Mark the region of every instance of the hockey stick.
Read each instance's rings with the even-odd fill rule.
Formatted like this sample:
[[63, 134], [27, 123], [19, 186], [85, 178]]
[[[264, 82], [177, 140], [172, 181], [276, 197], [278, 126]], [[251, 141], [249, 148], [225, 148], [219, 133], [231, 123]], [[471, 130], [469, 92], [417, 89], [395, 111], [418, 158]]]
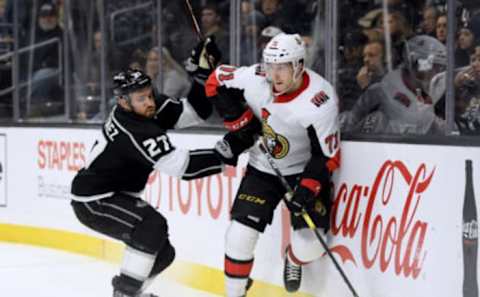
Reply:
[[[202, 42], [205, 42], [205, 37], [201, 31], [199, 24], [196, 18], [191, 5], [190, 0], [185, 0], [185, 2], [187, 9], [188, 15], [189, 15], [193, 25], [193, 27], [198, 39]], [[208, 56], [206, 52], [206, 46], [205, 48], [205, 58], [207, 61], [208, 65], [210, 69], [214, 69], [213, 65]]]
[[[354, 297], [359, 297], [345, 273], [337, 261], [334, 257], [327, 245], [325, 241], [321, 236], [315, 224], [307, 212], [304, 207], [301, 213], [302, 217], [308, 226], [314, 233], [329, 257], [332, 261], [345, 282], [350, 290]], [[268, 150], [262, 138], [259, 142], [260, 149], [265, 156], [270, 166], [277, 176], [287, 191], [283, 198], [289, 202], [293, 197], [294, 193], [292, 187], [288, 183], [286, 179], [282, 174], [275, 162], [272, 156]]]

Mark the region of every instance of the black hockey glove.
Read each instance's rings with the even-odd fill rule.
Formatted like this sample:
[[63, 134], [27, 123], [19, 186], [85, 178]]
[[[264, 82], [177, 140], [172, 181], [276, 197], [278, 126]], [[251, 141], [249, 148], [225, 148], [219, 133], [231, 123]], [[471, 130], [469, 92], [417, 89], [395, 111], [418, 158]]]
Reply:
[[217, 95], [210, 97], [211, 101], [218, 113], [224, 120], [224, 126], [230, 131], [246, 133], [250, 134], [261, 133], [261, 123], [255, 116], [246, 102], [243, 94], [245, 90], [234, 88], [228, 88], [224, 86], [217, 87]]
[[312, 179], [302, 179], [295, 189], [294, 194], [291, 200], [286, 203], [287, 207], [290, 211], [290, 212], [296, 216], [301, 215], [303, 210], [309, 210], [315, 208], [315, 201], [317, 196], [320, 191], [321, 186], [318, 182]]
[[217, 154], [217, 156], [221, 159], [223, 163], [232, 166], [236, 166], [237, 164], [239, 155], [254, 144], [254, 138], [251, 138], [241, 133], [237, 132], [228, 132], [223, 138], [223, 139], [217, 142], [215, 146], [215, 150]]
[[211, 37], [207, 37], [204, 41], [200, 41], [195, 47], [192, 51], [190, 56], [187, 60], [185, 64], [185, 68], [190, 75], [197, 81], [203, 85], [209, 76], [213, 71], [220, 61], [222, 55], [216, 44], [213, 36]]
[[236, 88], [228, 88], [225, 86], [221, 86], [217, 88], [217, 95], [210, 98], [218, 113], [225, 121], [234, 121], [240, 118], [243, 113], [249, 109], [249, 108], [244, 97], [244, 90]]
[[216, 154], [219, 158], [224, 164], [232, 166], [236, 166], [237, 164], [238, 159], [238, 155], [235, 155], [232, 150], [229, 142], [224, 139], [218, 141], [215, 145], [214, 150]]

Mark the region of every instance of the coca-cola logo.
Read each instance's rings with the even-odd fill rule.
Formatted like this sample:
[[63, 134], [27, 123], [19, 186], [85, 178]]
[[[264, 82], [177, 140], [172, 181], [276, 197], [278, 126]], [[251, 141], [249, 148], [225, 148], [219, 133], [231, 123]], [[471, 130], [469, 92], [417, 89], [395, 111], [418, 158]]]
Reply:
[[[381, 166], [371, 186], [367, 185], [354, 184], [350, 186], [345, 182], [340, 185], [332, 207], [332, 219], [331, 230], [333, 235], [348, 238], [360, 238], [360, 246], [349, 246], [342, 244], [332, 246], [331, 251], [339, 255], [343, 262], [352, 261], [356, 266], [361, 265], [367, 269], [378, 267], [382, 273], [392, 267], [396, 275], [416, 279], [421, 271], [427, 253], [424, 249], [424, 243], [427, 235], [428, 223], [417, 217], [417, 212], [422, 201], [422, 195], [427, 191], [435, 172], [435, 168], [428, 171], [426, 165], [422, 163], [412, 172], [403, 162], [388, 160]], [[351, 250], [360, 251], [360, 259], [355, 256]], [[403, 205], [399, 209], [398, 205]]]

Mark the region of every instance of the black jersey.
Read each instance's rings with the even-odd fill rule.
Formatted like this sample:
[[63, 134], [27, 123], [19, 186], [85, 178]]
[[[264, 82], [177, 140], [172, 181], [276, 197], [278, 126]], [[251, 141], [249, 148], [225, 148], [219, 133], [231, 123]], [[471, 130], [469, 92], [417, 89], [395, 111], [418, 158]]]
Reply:
[[124, 110], [116, 105], [102, 128], [102, 133], [94, 143], [85, 168], [81, 169], [75, 177], [72, 184], [72, 192], [75, 200], [91, 200], [103, 198], [109, 196], [115, 192], [124, 192], [137, 193], [143, 190], [149, 175], [159, 159], [175, 150], [171, 144], [164, 128], [157, 124], [154, 119], [145, 118]]
[[159, 169], [166, 174], [188, 180], [219, 173], [223, 170], [223, 164], [214, 149], [187, 150], [180, 148], [175, 148], [171, 143], [166, 133], [167, 129], [181, 128], [195, 125], [208, 117], [212, 110], [210, 103], [206, 97], [203, 86], [199, 86], [194, 83], [187, 98], [176, 99], [160, 94], [155, 95], [157, 110], [154, 118], [146, 118], [125, 110], [118, 106], [113, 109], [103, 126], [101, 134], [95, 142], [90, 152], [85, 168], [81, 169], [74, 178], [71, 191], [73, 200], [82, 201], [91, 201], [108, 197], [115, 193], [122, 192], [137, 196], [143, 191], [150, 173], [155, 169]]

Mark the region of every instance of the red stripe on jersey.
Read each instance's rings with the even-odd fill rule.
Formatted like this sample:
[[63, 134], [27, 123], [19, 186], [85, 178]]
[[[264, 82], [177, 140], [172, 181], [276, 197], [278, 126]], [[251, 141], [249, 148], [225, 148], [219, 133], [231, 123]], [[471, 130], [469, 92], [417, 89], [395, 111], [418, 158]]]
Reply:
[[231, 277], [242, 278], [248, 278], [253, 267], [253, 259], [244, 261], [232, 259], [225, 255], [225, 260], [224, 264], [225, 274], [226, 274]]
[[321, 183], [318, 181], [314, 179], [308, 178], [304, 178], [300, 180], [300, 185], [306, 188], [307, 188], [315, 194], [315, 197], [320, 192], [321, 188]]
[[336, 170], [336, 169], [340, 167], [341, 157], [341, 153], [340, 148], [335, 155], [327, 161], [327, 164], [326, 164], [329, 171], [332, 172]]
[[237, 120], [233, 121], [224, 121], [224, 126], [230, 131], [235, 131], [239, 130], [245, 126], [250, 122], [251, 122], [254, 116], [252, 111], [249, 107]]
[[211, 97], [217, 95], [217, 87], [221, 86], [216, 76], [216, 71], [213, 71], [209, 76], [205, 84], [205, 90], [207, 97]]

